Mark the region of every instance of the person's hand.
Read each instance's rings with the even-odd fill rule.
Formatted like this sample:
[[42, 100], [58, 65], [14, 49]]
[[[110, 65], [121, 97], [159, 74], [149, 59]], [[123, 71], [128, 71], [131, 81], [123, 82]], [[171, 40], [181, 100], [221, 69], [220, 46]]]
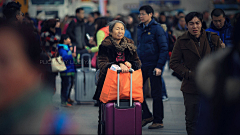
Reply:
[[126, 73], [129, 72], [129, 68], [125, 65], [126, 64], [120, 63], [120, 67], [122, 71], [122, 73]]
[[124, 64], [129, 68], [132, 68], [132, 66], [130, 62], [126, 61]]
[[221, 48], [225, 48], [225, 42], [224, 44], [221, 40]]
[[72, 53], [72, 57], [76, 57], [76, 53]]
[[71, 46], [70, 45], [70, 50], [73, 51], [73, 47]]
[[156, 76], [160, 76], [162, 73], [161, 69], [157, 68], [153, 69], [156, 71]]
[[90, 37], [89, 42], [89, 44], [94, 45], [96, 45], [96, 43], [93, 38], [94, 37]]
[[91, 49], [86, 50], [89, 52], [87, 53], [92, 53], [91, 50]]

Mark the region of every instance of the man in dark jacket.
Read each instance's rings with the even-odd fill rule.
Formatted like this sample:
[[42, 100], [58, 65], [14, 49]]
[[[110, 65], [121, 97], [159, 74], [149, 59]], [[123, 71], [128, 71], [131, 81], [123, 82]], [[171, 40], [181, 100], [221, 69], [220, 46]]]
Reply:
[[67, 30], [67, 36], [68, 34], [72, 42], [73, 46], [76, 46], [77, 53], [83, 54], [81, 53], [85, 53], [89, 52], [85, 49], [85, 24], [83, 18], [84, 20], [84, 9], [82, 8], [77, 8], [76, 11], [76, 18], [73, 19], [70, 23]]
[[86, 45], [90, 47], [95, 47], [90, 44], [89, 43], [89, 39], [87, 38], [92, 37], [94, 37], [95, 31], [95, 23], [94, 14], [92, 11], [90, 14], [89, 12], [87, 19], [88, 21], [85, 25], [85, 31], [87, 35], [88, 33], [89, 37], [85, 36], [85, 41]]
[[154, 123], [147, 128], [151, 129], [162, 128], [163, 126], [163, 108], [161, 88], [162, 88], [161, 79], [162, 70], [165, 63], [167, 59], [168, 49], [168, 47], [165, 33], [162, 27], [152, 18], [154, 13], [154, 12], [151, 6], [147, 5], [146, 6], [142, 6], [139, 10], [140, 12], [139, 16], [142, 23], [139, 24], [138, 29], [138, 34], [137, 32], [138, 38], [137, 49], [138, 55], [142, 63], [143, 85], [150, 76], [151, 88], [151, 95], [153, 99], [153, 116], [152, 114], [149, 110], [145, 100], [142, 104], [143, 115], [142, 126], [144, 126], [149, 123], [152, 122]]
[[215, 8], [217, 9], [214, 9], [211, 13], [212, 21], [210, 26], [211, 27], [205, 30], [207, 31], [214, 32], [218, 34], [218, 35], [222, 41], [221, 44], [223, 45], [227, 45], [225, 46], [230, 47], [232, 46], [232, 42], [231, 35], [233, 27], [232, 26], [229, 18], [226, 17], [224, 11], [221, 9]]
[[4, 7], [3, 12], [3, 13], [5, 17], [8, 21], [18, 23], [22, 23], [24, 18], [24, 15], [21, 11], [21, 4], [18, 2], [10, 2]]
[[[196, 12], [190, 12], [185, 18], [188, 30], [188, 31], [178, 38], [174, 46], [172, 54], [170, 60], [170, 68], [174, 70], [175, 72], [183, 77], [182, 85], [181, 86], [181, 90], [183, 93], [184, 102], [185, 108], [185, 112], [186, 128], [188, 135], [193, 135], [195, 132], [195, 126], [197, 122], [197, 118], [199, 114], [199, 94], [196, 87], [195, 78], [196, 68], [199, 62], [203, 58], [211, 53], [211, 49], [208, 42], [207, 37], [206, 31], [202, 27], [202, 22], [203, 18], [201, 13]], [[221, 47], [219, 37], [216, 33], [211, 33], [212, 44], [214, 45], [215, 50]]]

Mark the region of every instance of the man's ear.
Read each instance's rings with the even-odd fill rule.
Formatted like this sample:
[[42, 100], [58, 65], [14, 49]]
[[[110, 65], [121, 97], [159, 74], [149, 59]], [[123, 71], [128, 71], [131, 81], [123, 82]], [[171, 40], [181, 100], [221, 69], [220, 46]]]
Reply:
[[18, 13], [15, 17], [17, 21], [18, 19], [19, 21], [20, 16]]
[[152, 18], [153, 17], [153, 13], [149, 13], [149, 14], [151, 17]]

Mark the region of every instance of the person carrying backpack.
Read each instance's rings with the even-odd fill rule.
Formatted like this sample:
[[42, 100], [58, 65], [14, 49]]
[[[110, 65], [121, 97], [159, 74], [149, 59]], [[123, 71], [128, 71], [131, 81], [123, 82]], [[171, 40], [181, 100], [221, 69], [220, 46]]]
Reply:
[[[175, 72], [183, 77], [182, 85], [181, 86], [181, 90], [183, 93], [184, 103], [185, 107], [185, 111], [186, 129], [188, 134], [191, 135], [195, 133], [195, 128], [199, 111], [199, 94], [196, 87], [195, 78], [196, 68], [199, 62], [205, 57], [211, 53], [211, 48], [209, 44], [206, 31], [202, 27], [202, 23], [203, 17], [201, 13], [195, 12], [191, 12], [185, 16], [188, 31], [178, 38], [175, 44], [170, 60], [170, 68], [174, 70]], [[219, 36], [215, 33], [211, 33], [211, 41], [214, 46], [214, 50], [221, 48], [221, 44]]]

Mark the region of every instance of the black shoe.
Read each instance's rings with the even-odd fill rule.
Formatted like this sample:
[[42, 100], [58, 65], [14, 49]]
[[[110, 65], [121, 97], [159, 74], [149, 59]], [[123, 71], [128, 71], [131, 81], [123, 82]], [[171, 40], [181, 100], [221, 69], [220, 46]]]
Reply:
[[94, 106], [97, 107], [99, 106], [99, 101], [95, 102]]

